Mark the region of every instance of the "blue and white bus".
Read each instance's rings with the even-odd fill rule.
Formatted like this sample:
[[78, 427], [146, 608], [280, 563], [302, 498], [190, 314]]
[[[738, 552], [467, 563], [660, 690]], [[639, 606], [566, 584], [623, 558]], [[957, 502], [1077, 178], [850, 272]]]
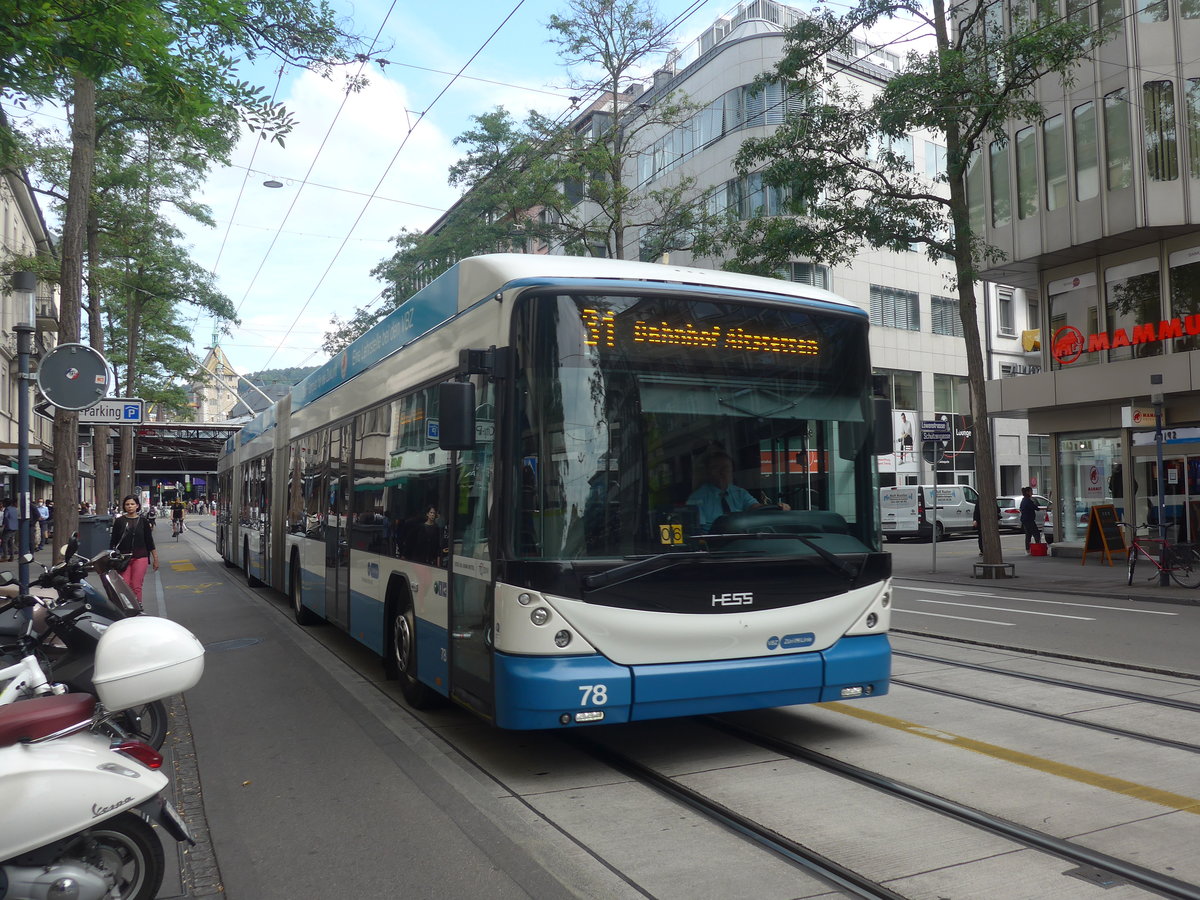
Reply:
[[[229, 440], [219, 464], [218, 548], [227, 564], [288, 595], [299, 623], [331, 622], [379, 654], [414, 707], [450, 699], [503, 728], [531, 729], [648, 719], [882, 695], [890, 683], [890, 555], [880, 552], [875, 453], [890, 446], [890, 416], [872, 396], [866, 313], [827, 291], [784, 281], [672, 266], [587, 258], [501, 254], [464, 259], [403, 304]], [[720, 469], [736, 485], [718, 507], [710, 480]]]

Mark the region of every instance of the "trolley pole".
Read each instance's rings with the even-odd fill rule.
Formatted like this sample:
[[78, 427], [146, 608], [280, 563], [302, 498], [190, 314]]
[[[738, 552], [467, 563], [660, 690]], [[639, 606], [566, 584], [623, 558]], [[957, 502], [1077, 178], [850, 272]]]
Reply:
[[1166, 541], [1165, 500], [1163, 449], [1163, 393], [1154, 393], [1151, 398], [1155, 413], [1155, 441], [1156, 447], [1158, 510], [1159, 549], [1160, 555], [1159, 563], [1160, 569], [1159, 578], [1160, 586], [1169, 586], [1170, 582], [1167, 566], [1168, 555]]

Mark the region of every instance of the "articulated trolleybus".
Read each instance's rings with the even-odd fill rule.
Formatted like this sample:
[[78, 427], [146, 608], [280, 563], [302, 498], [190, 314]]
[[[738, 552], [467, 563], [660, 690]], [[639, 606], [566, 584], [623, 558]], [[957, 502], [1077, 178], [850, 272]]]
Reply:
[[665, 265], [553, 256], [495, 255], [465, 259], [424, 288], [229, 440], [219, 463], [218, 548], [227, 564], [288, 595], [300, 624], [332, 623], [378, 653], [414, 707], [449, 698], [504, 728], [531, 729], [649, 719], [881, 695], [890, 683], [890, 555], [880, 552], [874, 454], [891, 443], [886, 403], [872, 397], [866, 314], [824, 290], [782, 281]]

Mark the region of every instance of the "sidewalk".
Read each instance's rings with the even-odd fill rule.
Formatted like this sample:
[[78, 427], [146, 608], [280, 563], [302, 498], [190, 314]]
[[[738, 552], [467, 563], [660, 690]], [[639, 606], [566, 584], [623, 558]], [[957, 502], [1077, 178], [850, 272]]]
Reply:
[[1165, 587], [1159, 585], [1159, 574], [1149, 562], [1139, 559], [1133, 585], [1127, 585], [1127, 567], [1125, 554], [1113, 555], [1111, 567], [1101, 552], [1091, 552], [1083, 559], [1082, 542], [1054, 543], [1049, 548], [1051, 555], [1044, 557], [1026, 556], [1021, 534], [1001, 534], [1003, 562], [1012, 564], [1015, 578], [975, 578], [975, 564], [980, 562], [975, 536], [951, 539], [937, 544], [935, 564], [932, 544], [903, 541], [885, 544], [885, 549], [893, 554], [893, 577], [913, 581], [967, 585], [977, 588], [1052, 592], [1096, 597], [1103, 596], [1173, 604], [1200, 605], [1200, 589], [1184, 588], [1172, 581]]

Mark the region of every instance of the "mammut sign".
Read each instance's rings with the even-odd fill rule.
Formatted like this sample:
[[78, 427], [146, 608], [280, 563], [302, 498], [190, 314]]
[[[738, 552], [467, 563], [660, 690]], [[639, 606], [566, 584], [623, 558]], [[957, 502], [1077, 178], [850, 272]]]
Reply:
[[1052, 343], [1052, 355], [1060, 365], [1068, 365], [1074, 362], [1084, 353], [1090, 353], [1142, 344], [1159, 342], [1191, 336], [1200, 335], [1200, 314], [1192, 314], [1185, 317], [1178, 317], [1153, 323], [1139, 324], [1129, 328], [1119, 328], [1111, 332], [1093, 333], [1085, 338], [1082, 332], [1074, 326], [1064, 326], [1055, 332]]

